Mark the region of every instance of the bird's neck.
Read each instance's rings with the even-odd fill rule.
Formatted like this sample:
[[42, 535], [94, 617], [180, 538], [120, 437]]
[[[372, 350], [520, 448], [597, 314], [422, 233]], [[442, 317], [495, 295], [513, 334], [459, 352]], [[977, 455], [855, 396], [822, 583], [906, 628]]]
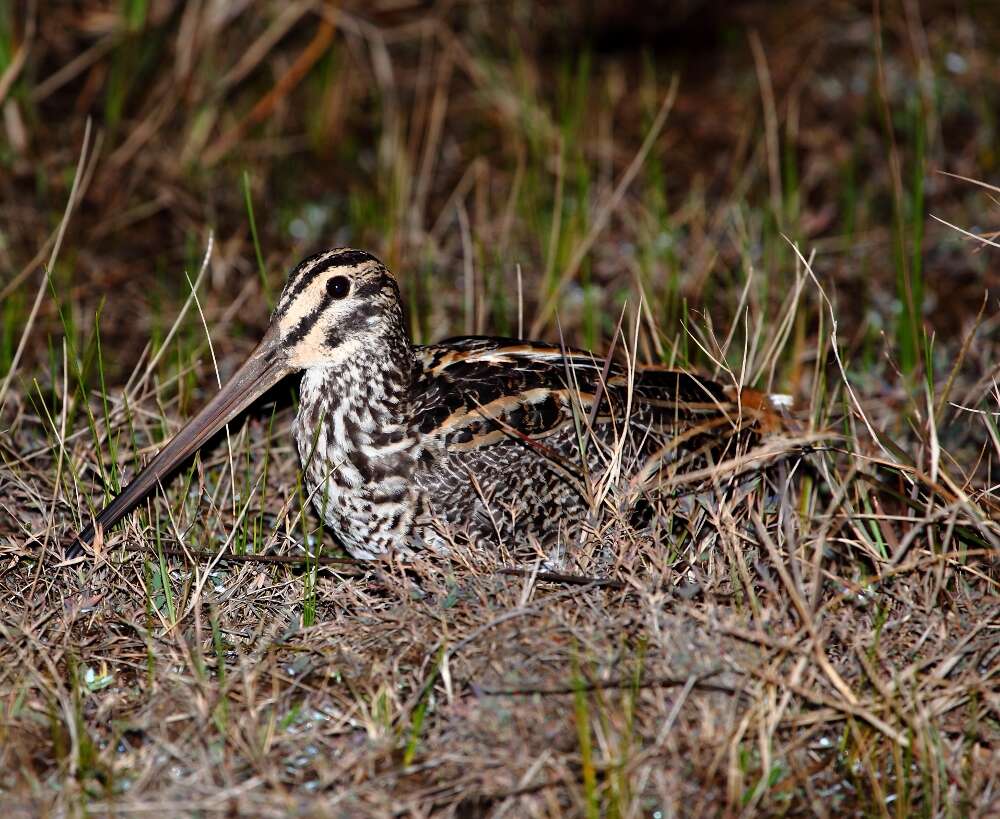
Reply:
[[387, 427], [408, 421], [414, 353], [409, 341], [402, 334], [394, 335], [376, 343], [358, 348], [345, 360], [333, 366], [310, 368], [305, 372], [300, 389], [300, 414], [314, 430], [323, 416], [336, 416], [338, 430], [349, 434], [355, 426], [366, 434]]
[[296, 441], [303, 464], [305, 484], [321, 517], [332, 527], [343, 545], [356, 557], [375, 557], [410, 537], [416, 508], [413, 479], [420, 447], [410, 423], [411, 405], [410, 390], [415, 353], [405, 337], [363, 348], [337, 366], [307, 369], [300, 386], [300, 405], [294, 428]]

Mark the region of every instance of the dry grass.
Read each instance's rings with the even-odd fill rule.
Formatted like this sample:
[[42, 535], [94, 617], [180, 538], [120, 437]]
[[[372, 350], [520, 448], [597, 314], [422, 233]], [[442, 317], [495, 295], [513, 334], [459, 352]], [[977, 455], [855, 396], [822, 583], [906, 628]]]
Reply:
[[[0, 18], [0, 102], [7, 142], [0, 150], [2, 301], [0, 420], [0, 793], [10, 815], [130, 814], [608, 816], [792, 815], [996, 816], [1000, 797], [1000, 541], [997, 253], [926, 217], [926, 212], [979, 232], [996, 214], [986, 192], [934, 169], [987, 179], [997, 171], [990, 126], [1000, 95], [992, 71], [1000, 35], [971, 12], [903, 0], [876, 18], [848, 1], [815, 10], [741, 4], [737, 45], [725, 44], [726, 13], [705, 24], [607, 12], [568, 29], [555, 12], [502, 13], [480, 4], [337, 11], [322, 3], [268, 4], [227, 17], [214, 4], [29, 5], [25, 17]], [[629, 486], [613, 481], [585, 540], [568, 551], [561, 575], [483, 549], [406, 565], [341, 561], [307, 505], [288, 431], [295, 399], [283, 390], [107, 537], [96, 559], [66, 569], [53, 566], [54, 551], [215, 386], [254, 343], [289, 260], [341, 241], [371, 247], [399, 271], [415, 336], [436, 338], [457, 330], [519, 331], [604, 347], [627, 299], [624, 333], [642, 359], [674, 362], [796, 398], [792, 435], [831, 437], [779, 459], [755, 482], [720, 473], [708, 488], [670, 502], [653, 534], [630, 530], [621, 508]], [[650, 37], [646, 63], [614, 37], [621, 28]], [[589, 62], [570, 57], [562, 37], [591, 39]], [[652, 47], [666, 35], [693, 44], [669, 53]], [[256, 218], [252, 229], [241, 184], [246, 169]], [[201, 262], [210, 228], [218, 239], [205, 267]]]

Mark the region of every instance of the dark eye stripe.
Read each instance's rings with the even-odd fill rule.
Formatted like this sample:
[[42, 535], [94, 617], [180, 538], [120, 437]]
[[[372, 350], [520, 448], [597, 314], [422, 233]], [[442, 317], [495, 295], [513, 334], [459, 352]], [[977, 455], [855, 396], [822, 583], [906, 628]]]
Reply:
[[379, 262], [372, 254], [359, 250], [347, 249], [341, 250], [324, 251], [306, 258], [298, 264], [287, 282], [285, 293], [278, 307], [276, 312], [284, 312], [289, 304], [299, 295], [322, 273], [336, 267], [355, 267], [365, 262]]
[[294, 301], [325, 267], [323, 258], [328, 253], [321, 253], [303, 260], [296, 268], [286, 286], [286, 290], [277, 311], [282, 312]]
[[302, 317], [284, 340], [284, 344], [291, 345], [296, 344], [306, 336], [317, 322], [324, 311], [329, 308], [331, 302], [337, 298], [331, 294], [328, 287], [319, 304], [311, 311]]
[[352, 249], [337, 251], [332, 252], [326, 261], [331, 265], [342, 266], [355, 266], [364, 262], [379, 261], [373, 255], [365, 251]]

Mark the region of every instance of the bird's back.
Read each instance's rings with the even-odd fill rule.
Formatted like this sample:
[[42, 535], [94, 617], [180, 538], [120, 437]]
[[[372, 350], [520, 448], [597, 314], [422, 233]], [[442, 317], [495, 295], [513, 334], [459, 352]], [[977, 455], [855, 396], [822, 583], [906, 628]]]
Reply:
[[755, 393], [741, 392], [685, 371], [645, 366], [632, 368], [579, 350], [506, 338], [460, 337], [416, 349], [411, 421], [424, 445], [417, 479], [437, 520], [485, 537], [533, 536], [543, 542], [558, 534], [557, 525], [578, 522], [593, 501], [594, 487], [611, 468], [624, 477], [661, 474], [663, 469], [694, 469], [719, 460], [743, 446], [773, 421], [773, 413]]

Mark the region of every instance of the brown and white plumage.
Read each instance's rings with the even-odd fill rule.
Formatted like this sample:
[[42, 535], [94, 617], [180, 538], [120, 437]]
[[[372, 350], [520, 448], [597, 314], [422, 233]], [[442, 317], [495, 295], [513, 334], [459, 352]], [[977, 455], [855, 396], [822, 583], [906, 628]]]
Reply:
[[[460, 541], [547, 541], [578, 524], [591, 505], [590, 488], [610, 468], [653, 474], [708, 466], [770, 429], [777, 420], [766, 399], [754, 391], [730, 389], [687, 372], [655, 367], [628, 368], [577, 350], [507, 338], [463, 337], [415, 348], [406, 335], [397, 282], [375, 256], [343, 247], [309, 257], [292, 270], [263, 341], [229, 383], [95, 520], [95, 526], [109, 527], [213, 433], [286, 374], [304, 370], [294, 433], [312, 502], [342, 544], [354, 557], [371, 558], [391, 551], [406, 554], [423, 549], [443, 551]], [[92, 525], [80, 536], [78, 544], [90, 544], [95, 533]]]

